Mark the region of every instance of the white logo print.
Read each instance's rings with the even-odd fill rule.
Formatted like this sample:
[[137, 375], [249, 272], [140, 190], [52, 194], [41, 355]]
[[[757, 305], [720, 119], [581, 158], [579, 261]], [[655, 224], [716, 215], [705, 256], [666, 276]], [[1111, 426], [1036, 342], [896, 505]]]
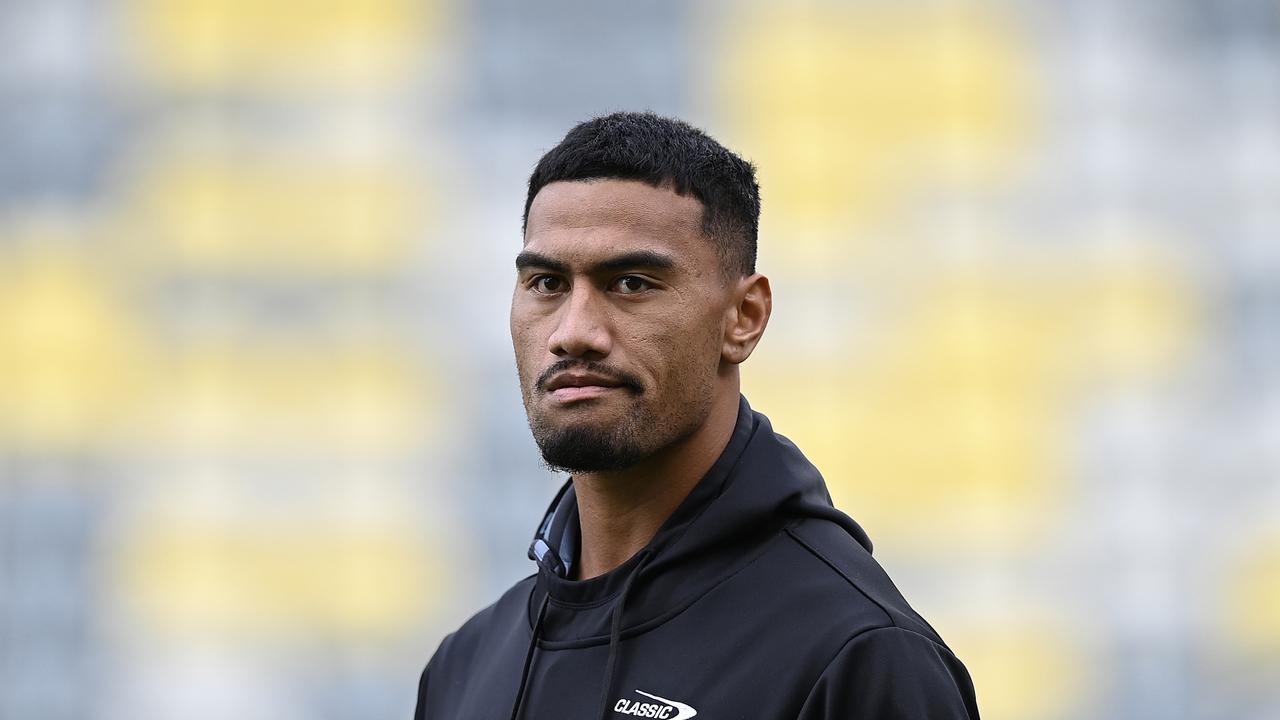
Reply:
[[656, 700], [662, 704], [632, 701], [625, 698], [619, 699], [613, 708], [616, 713], [660, 720], [686, 720], [697, 715], [697, 711], [691, 706], [642, 691], [636, 690], [637, 694]]

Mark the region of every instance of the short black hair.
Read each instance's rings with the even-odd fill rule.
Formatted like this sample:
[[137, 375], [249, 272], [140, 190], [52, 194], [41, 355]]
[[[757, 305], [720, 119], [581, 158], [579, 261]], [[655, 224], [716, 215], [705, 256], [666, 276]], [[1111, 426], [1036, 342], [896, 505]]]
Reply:
[[603, 179], [640, 180], [654, 187], [671, 186], [678, 195], [692, 195], [703, 204], [702, 233], [715, 242], [726, 277], [755, 273], [760, 196], [754, 166], [700, 130], [682, 121], [648, 112], [617, 112], [578, 123], [557, 145], [541, 157], [530, 177], [521, 230], [526, 230], [530, 208], [538, 191], [552, 182]]

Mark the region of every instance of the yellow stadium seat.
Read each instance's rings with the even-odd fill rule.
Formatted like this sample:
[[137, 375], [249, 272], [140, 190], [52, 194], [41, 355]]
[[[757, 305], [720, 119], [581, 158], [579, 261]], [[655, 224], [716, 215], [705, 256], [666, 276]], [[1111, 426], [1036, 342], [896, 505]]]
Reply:
[[977, 698], [984, 720], [1052, 720], [1081, 716], [1096, 698], [1087, 695], [1089, 689], [1098, 687], [1098, 678], [1088, 677], [1088, 648], [1082, 639], [1057, 622], [1016, 614], [965, 623], [954, 619], [940, 626], [954, 629], [946, 632], [948, 644], [964, 662], [974, 681]]
[[139, 324], [108, 266], [67, 238], [41, 235], [26, 243], [0, 248], [0, 445], [36, 452], [75, 451], [111, 444], [134, 411], [141, 388], [145, 386], [149, 351]]
[[440, 3], [409, 0], [134, 0], [126, 6], [140, 74], [162, 86], [199, 90], [368, 90], [403, 82], [438, 31]]
[[335, 637], [345, 642], [399, 637], [425, 623], [446, 598], [437, 591], [444, 584], [446, 559], [427, 552], [432, 545], [411, 522], [386, 520], [352, 522], [307, 515], [305, 504], [284, 520], [245, 517], [202, 520], [176, 517], [143, 518], [119, 540], [111, 575], [127, 613], [147, 630], [186, 637], [247, 638], [259, 643], [277, 639]]
[[1225, 588], [1225, 610], [1216, 616], [1224, 618], [1225, 628], [1221, 636], [1229, 641], [1229, 649], [1251, 656], [1263, 655], [1271, 658], [1272, 663], [1280, 662], [1280, 535], [1271, 532], [1271, 537], [1264, 537], [1248, 544], [1246, 551], [1238, 555], [1229, 566], [1232, 570]]
[[804, 1], [750, 4], [735, 14], [734, 22], [716, 26], [718, 54], [711, 77], [713, 108], [733, 145], [750, 149], [767, 193], [765, 232], [786, 239], [785, 251], [776, 253], [782, 262], [821, 263], [850, 248], [860, 234], [835, 234], [883, 216], [910, 196], [942, 185], [969, 186], [1002, 177], [1028, 132], [1031, 100], [1023, 70], [1033, 58], [1001, 18], [979, 3], [837, 3]]
[[917, 279], [923, 288], [899, 316], [880, 320], [880, 334], [847, 339], [815, 360], [796, 358], [787, 347], [767, 341], [744, 371], [745, 392], [772, 415], [780, 432], [793, 436], [822, 468], [838, 501], [878, 535], [900, 548], [965, 553], [978, 549], [997, 554], [1034, 551], [1031, 539], [1051, 529], [1066, 470], [1070, 421], [1094, 393], [1115, 381], [1139, 383], [1175, 368], [1197, 324], [1189, 287], [1155, 258], [1102, 266], [1079, 256], [1073, 262], [1001, 269], [996, 265]]
[[315, 453], [366, 456], [406, 453], [431, 437], [432, 408], [439, 407], [438, 388], [409, 349], [389, 341], [373, 343], [277, 343], [197, 345], [172, 353], [154, 378], [148, 411], [141, 429], [145, 437], [165, 447], [188, 451], [243, 453]]
[[157, 162], [136, 179], [136, 194], [125, 221], [124, 242], [135, 244], [133, 255], [153, 263], [170, 263], [177, 269], [199, 272], [276, 274], [282, 276], [357, 276], [398, 270], [413, 249], [413, 241], [425, 225], [422, 186], [403, 163], [390, 160], [336, 160], [283, 151], [252, 154], [179, 149], [157, 155]]

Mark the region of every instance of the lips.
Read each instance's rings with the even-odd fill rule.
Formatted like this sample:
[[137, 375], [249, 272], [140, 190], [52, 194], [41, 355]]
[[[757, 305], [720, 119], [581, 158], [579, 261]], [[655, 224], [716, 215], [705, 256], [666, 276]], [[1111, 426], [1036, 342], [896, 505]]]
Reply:
[[623, 386], [620, 381], [606, 376], [593, 373], [565, 372], [554, 376], [545, 386], [546, 390], [553, 393], [563, 389], [596, 387], [605, 388], [617, 388]]
[[538, 377], [534, 386], [550, 402], [561, 407], [575, 405], [580, 401], [620, 397], [624, 395], [641, 395], [644, 391], [644, 386], [638, 378], [620, 369], [598, 362], [564, 358], [545, 369]]
[[552, 398], [561, 402], [569, 402], [597, 398], [619, 390], [622, 385], [618, 381], [604, 376], [587, 373], [563, 373], [556, 376], [547, 384], [547, 388]]

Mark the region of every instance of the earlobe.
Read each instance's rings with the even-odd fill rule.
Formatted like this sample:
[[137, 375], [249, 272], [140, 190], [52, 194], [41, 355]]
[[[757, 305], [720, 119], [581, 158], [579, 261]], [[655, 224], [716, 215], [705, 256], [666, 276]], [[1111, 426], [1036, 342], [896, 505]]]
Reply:
[[741, 279], [734, 291], [734, 303], [729, 314], [722, 346], [722, 360], [732, 364], [739, 364], [749, 357], [758, 343], [767, 325], [772, 309], [772, 298], [770, 285], [767, 277], [758, 273]]

